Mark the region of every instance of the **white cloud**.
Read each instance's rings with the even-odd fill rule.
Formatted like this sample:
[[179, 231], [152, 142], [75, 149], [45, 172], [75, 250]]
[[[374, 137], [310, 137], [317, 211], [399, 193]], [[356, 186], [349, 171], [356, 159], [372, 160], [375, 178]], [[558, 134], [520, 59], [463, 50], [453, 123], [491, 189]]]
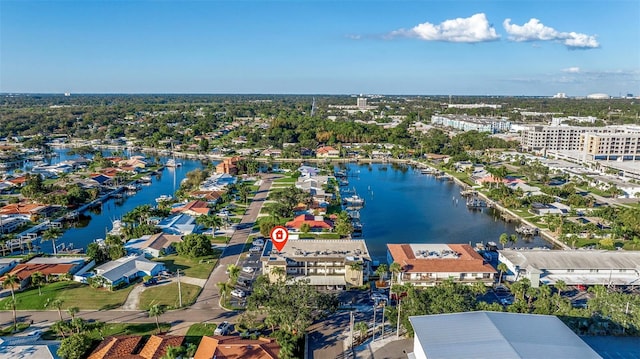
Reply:
[[573, 32], [560, 32], [541, 23], [540, 20], [533, 18], [526, 23], [522, 25], [511, 24], [511, 19], [508, 18], [503, 21], [503, 26], [509, 35], [510, 40], [519, 42], [528, 41], [558, 41], [562, 43], [570, 49], [582, 49], [597, 48], [600, 46], [595, 37], [596, 36]]
[[562, 70], [563, 72], [570, 73], [578, 73], [580, 72], [580, 68], [578, 67], [570, 67]]
[[427, 41], [439, 41], [452, 42], [473, 43], [499, 40], [499, 36], [493, 27], [489, 23], [484, 13], [479, 13], [467, 18], [458, 18], [445, 21], [437, 25], [427, 22], [418, 25], [408, 30], [402, 29], [394, 31], [387, 35], [387, 38], [402, 37], [409, 37], [416, 38]]

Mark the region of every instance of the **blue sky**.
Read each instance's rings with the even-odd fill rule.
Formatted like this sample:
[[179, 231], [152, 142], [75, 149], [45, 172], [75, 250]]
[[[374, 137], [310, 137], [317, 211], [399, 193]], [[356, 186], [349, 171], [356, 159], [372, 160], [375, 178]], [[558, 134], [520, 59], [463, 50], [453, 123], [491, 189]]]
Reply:
[[354, 94], [552, 95], [561, 91], [572, 97], [601, 92], [616, 96], [628, 93], [640, 94], [640, 2], [636, 0], [609, 0], [587, 1], [568, 0], [380, 1], [242, 1], [52, 1], [0, 0], [0, 92], [91, 93], [263, 93]]

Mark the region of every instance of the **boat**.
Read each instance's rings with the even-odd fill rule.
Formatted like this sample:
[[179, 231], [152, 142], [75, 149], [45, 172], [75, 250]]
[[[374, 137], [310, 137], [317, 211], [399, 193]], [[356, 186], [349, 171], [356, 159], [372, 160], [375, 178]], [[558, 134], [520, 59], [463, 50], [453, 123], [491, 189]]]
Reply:
[[166, 167], [173, 168], [182, 166], [182, 163], [176, 161], [176, 160], [172, 158], [168, 160], [167, 161], [165, 165]]
[[529, 235], [527, 236], [537, 235], [538, 233], [538, 229], [535, 227], [524, 225], [520, 225], [522, 226], [519, 226], [515, 229], [516, 233], [523, 235]]
[[124, 186], [126, 190], [131, 191], [136, 191], [140, 189], [140, 186], [135, 184], [129, 184], [125, 186]]
[[120, 235], [124, 226], [123, 227], [123, 222], [120, 220], [113, 220], [112, 223], [112, 229], [107, 233], [110, 235]]
[[471, 197], [467, 199], [466, 204], [468, 208], [475, 209], [480, 209], [488, 206], [487, 205], [486, 202], [482, 200], [477, 197]]
[[139, 181], [143, 183], [150, 183], [152, 181], [151, 176], [143, 176], [141, 177], [140, 177]]
[[344, 198], [344, 202], [349, 206], [351, 207], [356, 206], [363, 206], [364, 204], [364, 199], [356, 194], [353, 195], [348, 197], [346, 197]]
[[155, 199], [156, 203], [160, 203], [164, 201], [170, 201], [174, 198], [170, 195], [161, 195], [161, 196]]
[[339, 186], [345, 187], [343, 186], [347, 186], [349, 185], [349, 181], [345, 178], [341, 178], [338, 180]]

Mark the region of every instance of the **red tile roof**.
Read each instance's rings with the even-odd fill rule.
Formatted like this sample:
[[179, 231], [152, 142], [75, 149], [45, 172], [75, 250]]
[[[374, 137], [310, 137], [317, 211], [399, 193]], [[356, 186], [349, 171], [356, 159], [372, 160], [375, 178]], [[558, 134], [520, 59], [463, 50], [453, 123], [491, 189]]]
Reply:
[[257, 340], [250, 340], [242, 339], [237, 336], [204, 336], [195, 354], [194, 359], [213, 359], [211, 358], [221, 359], [277, 359], [280, 351], [280, 346], [276, 343], [275, 339], [269, 338], [261, 338]]
[[441, 272], [464, 273], [496, 273], [496, 270], [489, 264], [468, 244], [448, 244], [448, 247], [460, 255], [456, 258], [416, 258], [414, 251], [409, 244], [387, 244], [388, 250], [394, 261], [402, 265], [404, 272], [411, 273], [430, 273]]
[[330, 146], [325, 146], [318, 148], [316, 151], [317, 154], [323, 154], [328, 153], [331, 151], [337, 151], [336, 149]]
[[180, 346], [184, 340], [184, 336], [162, 336], [153, 335], [149, 339], [139, 354], [140, 357], [146, 359], [159, 359], [165, 354], [168, 347], [171, 346]]
[[308, 214], [303, 214], [294, 218], [294, 220], [287, 222], [285, 226], [292, 228], [300, 229], [304, 223], [308, 224], [311, 228], [332, 229], [333, 227], [333, 223], [326, 219], [320, 220], [316, 220], [315, 216]]
[[68, 273], [76, 264], [32, 264], [26, 263], [24, 264], [18, 264], [10, 273], [15, 275], [22, 280], [26, 279], [36, 272], [40, 272], [46, 276], [51, 275], [60, 275]]
[[162, 336], [152, 335], [141, 350], [142, 336], [117, 336], [105, 338], [98, 346], [88, 357], [88, 359], [158, 359], [165, 355], [166, 351], [169, 346], [181, 346], [184, 340], [184, 336]]
[[209, 214], [210, 210], [207, 202], [198, 200], [194, 200], [187, 203], [183, 206], [174, 208], [170, 211], [173, 213], [182, 212], [187, 212], [187, 213], [191, 212], [197, 215], [205, 215]]
[[40, 204], [18, 203], [10, 204], [0, 208], [0, 214], [25, 214], [29, 215], [37, 213], [47, 206]]

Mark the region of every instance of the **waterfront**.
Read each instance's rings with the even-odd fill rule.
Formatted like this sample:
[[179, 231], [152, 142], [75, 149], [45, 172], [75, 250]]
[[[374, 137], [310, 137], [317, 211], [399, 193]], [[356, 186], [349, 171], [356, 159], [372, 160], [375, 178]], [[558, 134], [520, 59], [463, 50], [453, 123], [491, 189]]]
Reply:
[[[498, 237], [503, 233], [514, 234], [517, 223], [504, 223], [491, 209], [469, 210], [465, 204], [465, 200], [460, 194], [460, 187], [451, 181], [441, 181], [410, 166], [395, 164], [351, 164], [340, 164], [349, 174], [347, 189], [354, 189], [367, 201], [360, 213], [364, 237], [373, 260], [386, 261], [386, 243], [460, 243], [499, 242]], [[153, 181], [135, 194], [122, 199], [106, 201], [98, 211], [87, 211], [75, 227], [69, 229], [57, 240], [58, 244], [71, 245], [75, 248], [84, 248], [97, 238], [104, 238], [114, 219], [118, 219], [137, 206], [146, 204], [155, 205], [155, 198], [164, 195], [172, 195], [188, 171], [205, 166], [199, 160], [179, 159], [183, 166], [176, 168], [166, 168], [157, 176], [153, 176]], [[525, 241], [520, 238], [514, 247], [528, 247], [549, 246], [548, 242], [536, 237]], [[69, 158], [66, 154], [67, 150], [56, 150], [59, 156], [54, 158], [52, 162], [62, 161]], [[50, 243], [44, 243], [42, 249], [46, 252], [52, 251]], [[161, 156], [157, 159], [164, 164], [169, 158]]]
[[[346, 167], [350, 176], [348, 189], [355, 188], [358, 194], [365, 199], [365, 206], [360, 212], [364, 238], [373, 260], [386, 261], [386, 243], [469, 243], [473, 245], [480, 242], [498, 242], [501, 233], [515, 234], [516, 222], [509, 223], [502, 221], [492, 209], [470, 210], [466, 207], [465, 200], [460, 194], [461, 188], [452, 181], [441, 181], [430, 175], [421, 174], [419, 170], [407, 165], [387, 164], [374, 164], [368, 165], [348, 164]], [[521, 247], [532, 247], [551, 246], [548, 242], [538, 237], [529, 237], [526, 242], [519, 236], [518, 242], [506, 246]]]

